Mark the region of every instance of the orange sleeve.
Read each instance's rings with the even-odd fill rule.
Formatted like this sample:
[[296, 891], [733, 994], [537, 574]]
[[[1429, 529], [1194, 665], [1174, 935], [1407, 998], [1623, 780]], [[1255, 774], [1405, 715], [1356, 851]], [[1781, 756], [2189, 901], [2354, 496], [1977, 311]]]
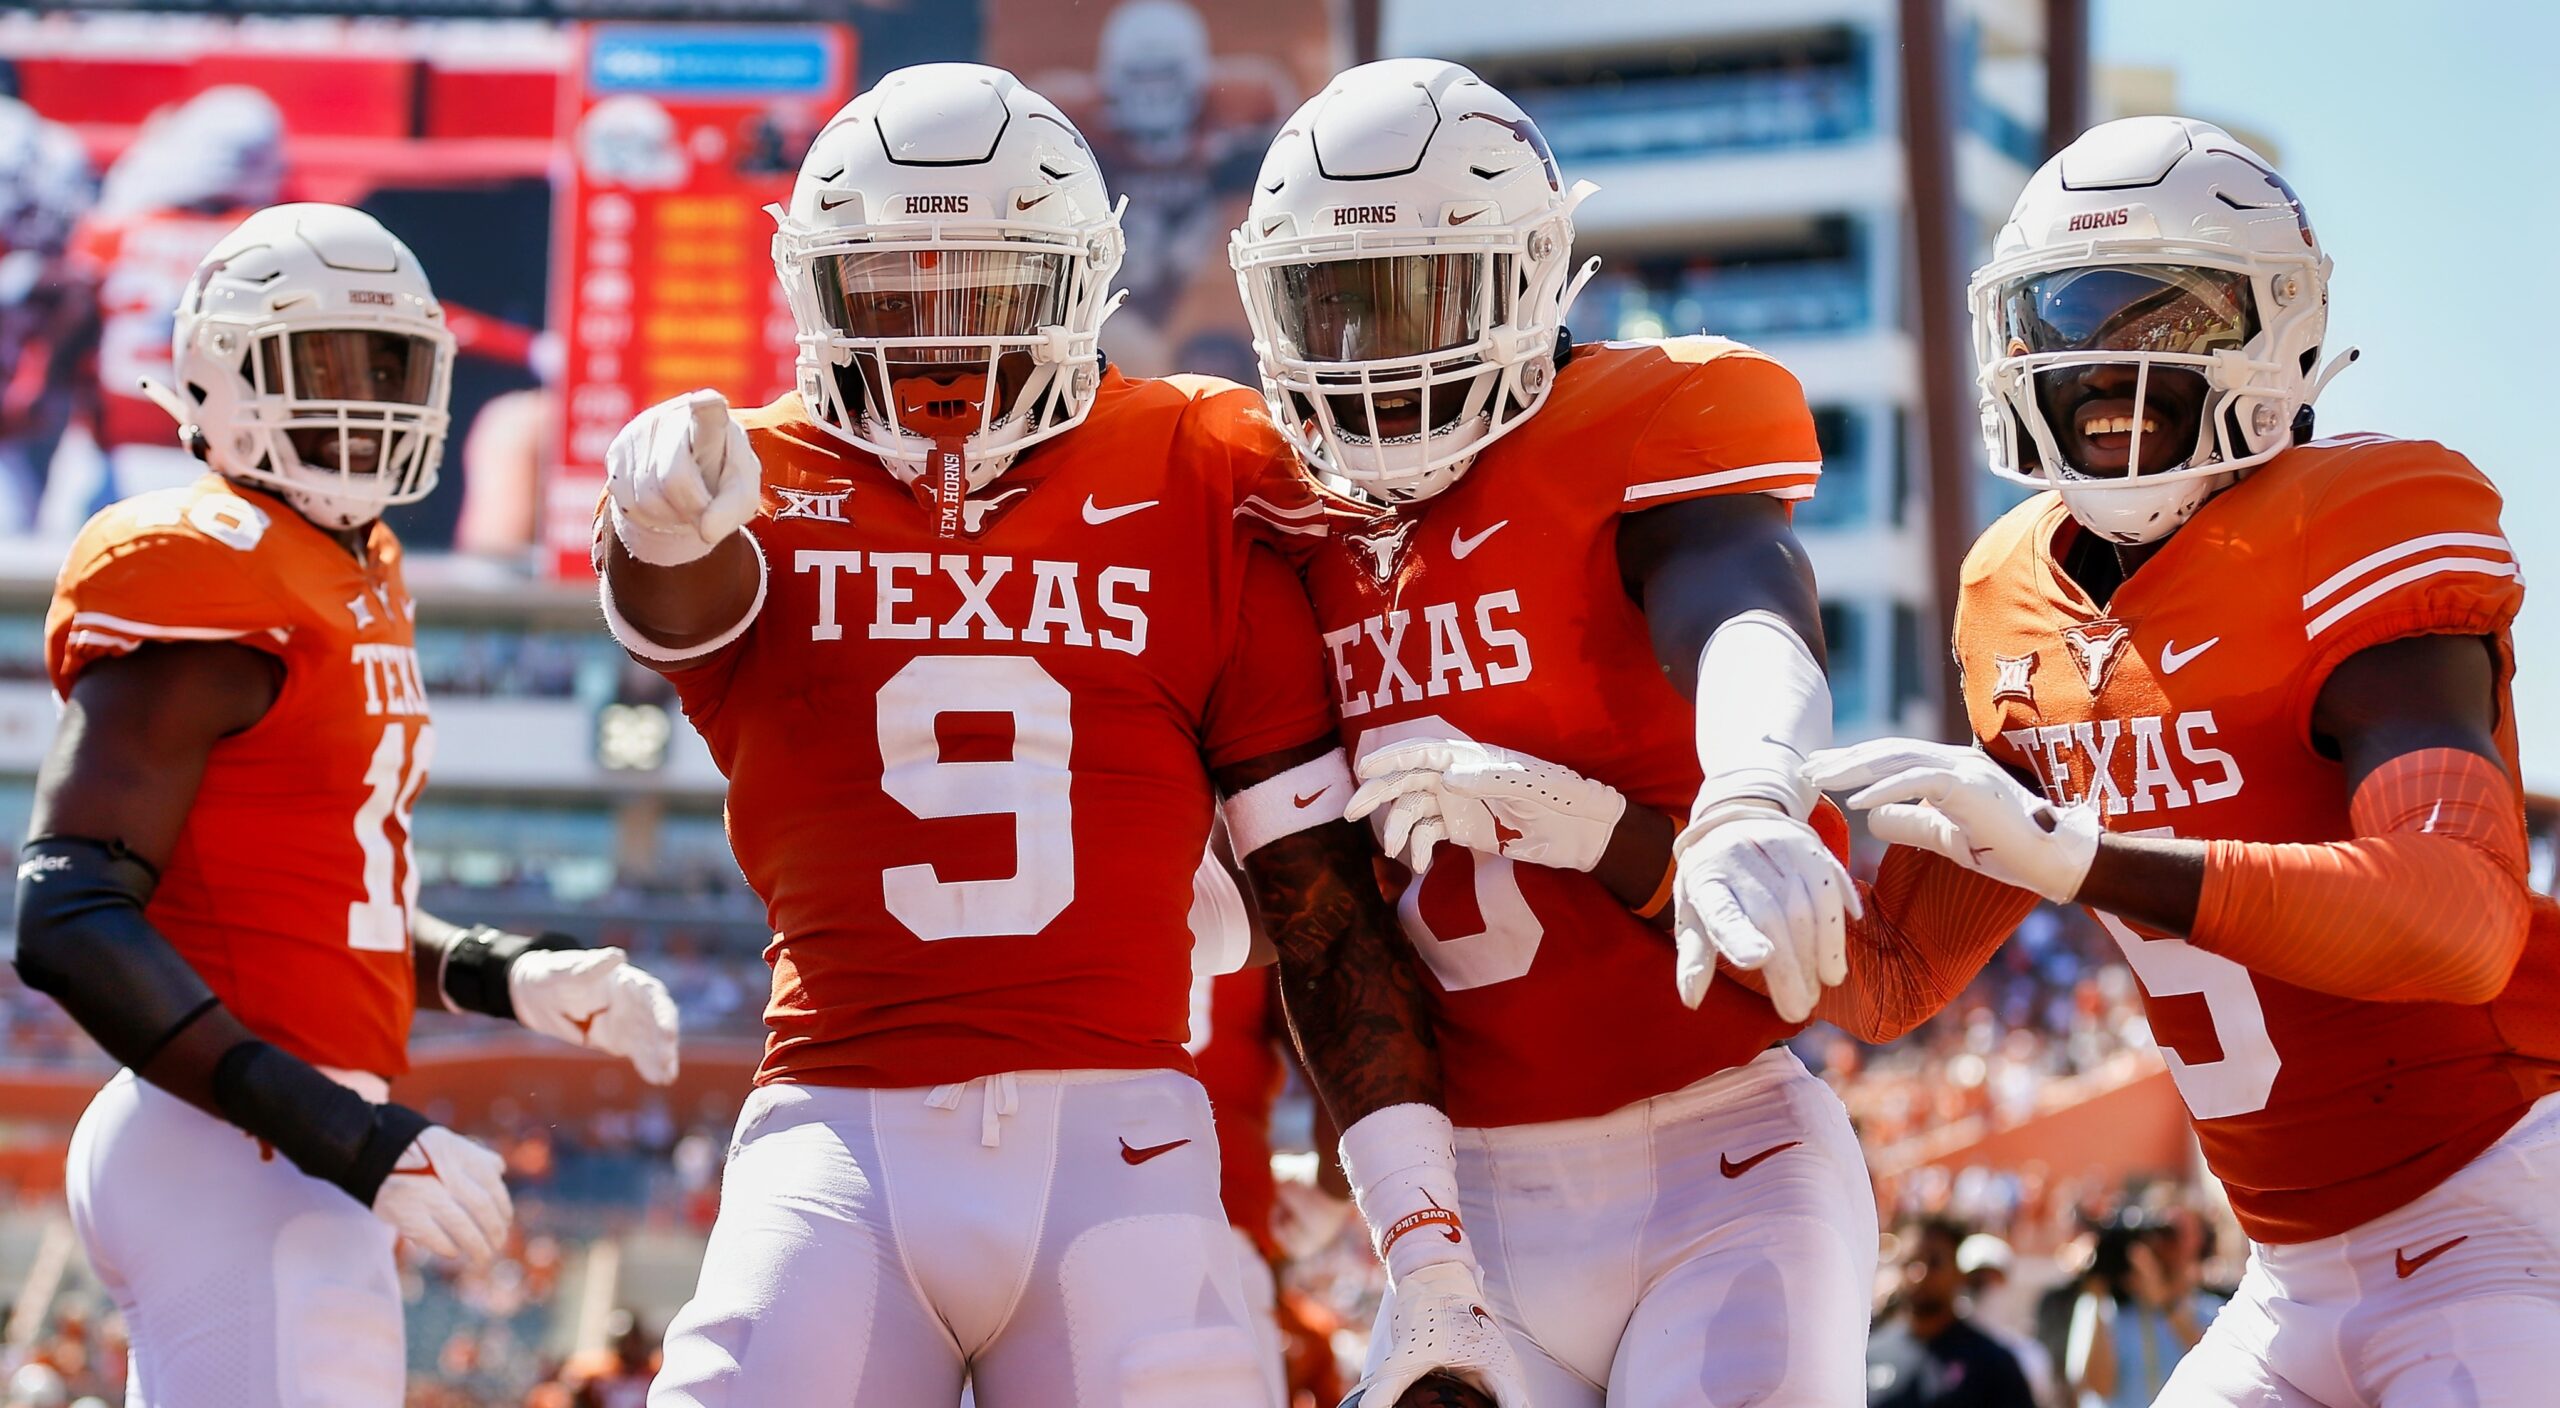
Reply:
[[1211, 769], [1222, 768], [1333, 735], [1332, 705], [1324, 674], [1325, 653], [1310, 604], [1300, 581], [1270, 548], [1257, 545], [1245, 548], [1244, 583], [1238, 607], [1240, 623], [1224, 669], [1213, 686], [1203, 718], [1202, 753]]
[[1891, 1040], [1918, 1026], [1962, 992], [2038, 902], [2034, 893], [2009, 887], [1926, 850], [1896, 845], [1888, 850], [1873, 883], [1860, 885], [1866, 914], [1850, 924], [1848, 981], [1823, 993], [1814, 1013], [1867, 1043]]
[[1710, 337], [1666, 340], [1657, 350], [1680, 374], [1631, 446], [1626, 467], [1625, 510], [1633, 511], [1691, 498], [1740, 493], [1763, 493], [1790, 500], [1812, 496], [1822, 460], [1811, 413], [1796, 377], [1779, 363], [1747, 347]]
[[65, 559], [46, 621], [47, 670], [57, 693], [67, 695], [80, 672], [96, 660], [126, 653], [152, 642], [227, 641], [282, 654], [293, 630], [287, 594], [275, 589], [272, 568], [257, 550], [268, 525], [260, 508], [228, 495], [208, 494], [188, 502], [181, 491], [166, 491], [110, 506], [87, 524]]
[[2426, 634], [2503, 636], [2521, 608], [2524, 588], [2514, 551], [2500, 524], [2501, 498], [2491, 482], [2459, 454], [2428, 442], [2384, 442], [2359, 450], [2309, 512], [2298, 536], [2303, 545], [2303, 629], [2308, 655], [2292, 703], [2299, 730], [2307, 741], [2318, 692], [2339, 663], [2368, 647], [2402, 637]]
[[2191, 943], [2281, 981], [2337, 996], [2374, 1001], [2488, 1002], [2502, 992], [2524, 948], [2530, 921], [2522, 799], [2513, 781], [2491, 760], [2459, 749], [2427, 749], [2395, 758], [2368, 776], [2350, 801], [2355, 838], [2323, 845], [2209, 841], [2204, 882]]

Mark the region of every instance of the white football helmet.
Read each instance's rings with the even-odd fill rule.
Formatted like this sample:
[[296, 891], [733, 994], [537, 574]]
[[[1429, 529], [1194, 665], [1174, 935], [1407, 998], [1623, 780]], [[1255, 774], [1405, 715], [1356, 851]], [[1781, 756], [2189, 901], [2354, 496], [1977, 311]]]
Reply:
[[285, 179], [284, 124], [280, 109], [263, 91], [247, 85], [229, 84], [206, 89], [180, 104], [155, 112], [109, 171], [98, 201], [101, 214], [120, 215], [151, 209], [233, 209], [263, 207], [276, 199]]
[[2318, 374], [2331, 266], [2294, 191], [2267, 163], [2220, 128], [2188, 118], [2136, 117], [2095, 126], [2050, 160], [2031, 178], [1969, 291], [1990, 468], [2003, 479], [2056, 490], [2086, 527], [2119, 544], [2157, 541], [2181, 525], [2213, 495], [2293, 443], [2297, 419], [2352, 351]]
[[1247, 217], [1230, 246], [1274, 420], [1312, 466], [1386, 502], [1426, 499], [1454, 484], [1483, 449], [1536, 412], [1552, 386], [1565, 313], [1599, 261], [1572, 269], [1572, 211], [1593, 188], [1584, 182], [1567, 189], [1544, 138], [1521, 108], [1462, 66], [1440, 60], [1397, 58], [1343, 72], [1285, 123], [1263, 164]]
[[1079, 425], [1091, 409], [1100, 378], [1099, 329], [1116, 303], [1108, 292], [1124, 250], [1118, 217], [1084, 137], [1055, 106], [1000, 68], [943, 62], [893, 71], [835, 115], [812, 143], [786, 208], [775, 206], [774, 258], [797, 329], [799, 390], [814, 422], [915, 484], [938, 451], [943, 470], [965, 465], [965, 495], [998, 477], [1023, 450]]
[[1124, 0], [1103, 23], [1097, 46], [1096, 76], [1103, 90], [1107, 126], [1142, 151], [1159, 157], [1171, 156], [1192, 136], [1202, 110], [1212, 74], [1213, 58], [1207, 26], [1189, 0]]
[[179, 420], [185, 438], [202, 437], [206, 462], [228, 478], [270, 489], [318, 526], [339, 531], [369, 523], [389, 507], [422, 500], [436, 484], [446, 431], [453, 339], [415, 254], [367, 213], [335, 205], [300, 203], [259, 210], [221, 240], [199, 265], [176, 310], [173, 344], [174, 388], [145, 381], [144, 391]]

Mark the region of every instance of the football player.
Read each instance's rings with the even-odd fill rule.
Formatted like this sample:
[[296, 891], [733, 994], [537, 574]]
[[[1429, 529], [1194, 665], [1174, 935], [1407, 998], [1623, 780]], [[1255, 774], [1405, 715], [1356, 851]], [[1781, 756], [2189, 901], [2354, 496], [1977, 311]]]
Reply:
[[[799, 332], [798, 390], [772, 406], [733, 416], [713, 391], [647, 410], [613, 444], [598, 544], [607, 621], [626, 648], [667, 675], [729, 781], [729, 834], [776, 931], [767, 1057], [741, 1114], [698, 1290], [670, 1330], [657, 1404], [952, 1403], [966, 1373], [981, 1404], [1189, 1405], [1265, 1401], [1266, 1383], [1223, 1211], [1210, 1111], [1185, 1050], [1195, 877], [1216, 797], [1284, 967], [1294, 1019], [1337, 1108], [1358, 1114], [1439, 1096], [1415, 1028], [1419, 986], [1376, 940], [1394, 923], [1374, 889], [1368, 838], [1340, 815], [1352, 783], [1332, 728], [1305, 594], [1243, 506], [1296, 471], [1253, 394], [1221, 382], [1129, 380], [1103, 364], [1097, 342], [1121, 248], [1117, 218], [1086, 142], [1052, 104], [993, 67], [940, 63], [892, 72], [833, 118], [810, 148], [775, 237], [775, 260]], [[1499, 1372], [1500, 1338], [1474, 1333], [1418, 1356]]]
[[208, 251], [249, 214], [277, 200], [285, 180], [283, 116], [271, 98], [255, 87], [225, 83], [155, 114], [106, 174], [97, 203], [71, 238], [70, 265], [93, 306], [96, 370], [89, 413], [93, 437], [105, 456], [108, 478], [97, 498], [82, 506], [186, 483], [202, 470], [183, 449], [170, 446], [159, 408], [138, 389], [145, 379], [168, 384], [171, 311]]
[[610, 948], [581, 952], [420, 913], [409, 817], [433, 750], [398, 542], [379, 515], [432, 490], [445, 431], [450, 339], [414, 254], [363, 212], [307, 203], [259, 211], [214, 245], [176, 308], [175, 387], [150, 388], [212, 471], [194, 484], [117, 503], [90, 521], [70, 550], [47, 618], [47, 665], [65, 711], [40, 775], [18, 878], [16, 967], [29, 986], [51, 994], [124, 1068], [90, 1104], [72, 1139], [67, 1191], [80, 1241], [131, 1329], [133, 1403], [398, 1405], [405, 1361], [394, 1235], [436, 1254], [484, 1260], [507, 1238], [510, 1210], [498, 1155], [388, 1099], [416, 1007], [480, 1012], [627, 1058], [660, 1085], [676, 1075], [675, 1009], [663, 986]]
[[2025, 189], [1971, 293], [1991, 464], [2003, 478], [2047, 489], [1996, 522], [1963, 564], [1954, 640], [1977, 748], [1890, 739], [1815, 756], [1810, 776], [1869, 811], [1875, 834], [2094, 913], [2122, 945], [2206, 1157], [2255, 1247], [2238, 1294], [2169, 1381], [2161, 1405], [2515, 1404], [2548, 1401], [2560, 1371], [2560, 1202], [2560, 928], [2548, 901], [2529, 895], [2510, 685], [2522, 584], [2493, 486], [2446, 447], [2367, 434], [2311, 439], [2332, 268], [2295, 193], [2258, 154], [2205, 122], [2148, 116], [2095, 127], [2042, 168]]
[[[1357, 503], [1299, 516], [1328, 535], [1307, 568], [1341, 721], [1364, 785], [1351, 808], [1418, 877], [1398, 901], [1404, 930], [1429, 973], [1447, 1106], [1382, 1111], [1345, 1130], [1341, 1150], [1392, 1276], [1391, 1321], [1415, 1267], [1481, 1255], [1491, 1308], [1520, 1351], [1538, 1405], [1862, 1402], [1862, 1352], [1878, 1239], [1863, 1161], [1840, 1103], [1779, 1043], [1816, 1011], [1881, 1038], [1933, 1011], [1965, 964], [1903, 943], [1902, 916], [2002, 888], [1935, 860], [1885, 875], [1871, 918], [1834, 854], [1846, 835], [1799, 775], [1802, 756], [1828, 741], [1829, 711], [1813, 580], [1790, 527], [1790, 503], [1813, 493], [1820, 461], [1811, 416], [1793, 376], [1757, 351], [1711, 337], [1571, 346], [1563, 316], [1588, 269], [1573, 267], [1571, 211], [1589, 188], [1567, 185], [1530, 118], [1464, 67], [1398, 59], [1347, 71], [1289, 120], [1273, 145], [1232, 248], [1274, 417], [1308, 464]], [[1377, 1202], [1370, 1174], [1428, 1150], [1468, 1232]], [[1383, 1408], [1407, 1379], [1378, 1374], [1367, 1402]], [[1714, 982], [1719, 957], [1750, 980]]]

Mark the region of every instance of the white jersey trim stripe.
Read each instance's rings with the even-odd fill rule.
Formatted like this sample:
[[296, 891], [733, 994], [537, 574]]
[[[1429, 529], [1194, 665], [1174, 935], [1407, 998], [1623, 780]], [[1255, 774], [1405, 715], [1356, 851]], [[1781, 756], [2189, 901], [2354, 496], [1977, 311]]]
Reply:
[[2406, 584], [2430, 576], [2448, 573], [2469, 573], [2496, 578], [2513, 578], [2519, 575], [2518, 564], [2481, 558], [2441, 557], [2402, 568], [2360, 589], [2311, 620], [2306, 627], [2306, 638], [2316, 638], [2330, 627], [2372, 601]]
[[205, 627], [169, 626], [136, 621], [102, 612], [83, 611], [74, 613], [70, 624], [74, 627], [90, 627], [142, 638], [168, 640], [232, 640], [251, 634], [248, 630]]
[[2413, 538], [2369, 554], [2329, 577], [2303, 597], [2303, 607], [2307, 611], [2363, 574], [2386, 563], [2440, 547], [2469, 547], [2489, 549], [2512, 557], [2512, 546], [2500, 535], [2462, 532], [2445, 532]]
[[609, 633], [624, 648], [638, 658], [659, 665], [678, 665], [707, 657], [736, 641], [756, 621], [766, 600], [769, 583], [769, 567], [761, 544], [752, 533], [745, 533], [758, 563], [758, 580], [755, 595], [746, 611], [734, 625], [701, 645], [677, 651], [655, 643], [628, 622], [616, 608], [607, 575], [598, 574], [599, 600]]
[[[1632, 503], [1679, 493], [1760, 479], [1801, 475], [1820, 476], [1823, 462], [1817, 461], [1775, 462], [1723, 470], [1676, 480], [1661, 481], [1633, 486], [1626, 491], [1625, 500]], [[1811, 494], [1810, 486], [1789, 486], [1803, 488], [1803, 494], [1787, 494], [1783, 491], [1772, 491], [1786, 497], [1805, 497]]]

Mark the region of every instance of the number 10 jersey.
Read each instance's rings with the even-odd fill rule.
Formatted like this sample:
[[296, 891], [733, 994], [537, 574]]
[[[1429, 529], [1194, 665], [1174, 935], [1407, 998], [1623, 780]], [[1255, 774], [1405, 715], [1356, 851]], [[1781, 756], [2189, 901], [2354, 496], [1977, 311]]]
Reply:
[[728, 780], [731, 845], [774, 930], [768, 1050], [758, 1080], [906, 1088], [1020, 1069], [1187, 1069], [1191, 889], [1214, 803], [1207, 771], [1329, 736], [1320, 647], [1302, 589], [1239, 506], [1294, 473], [1256, 398], [1223, 383], [1132, 380], [1107, 374], [1091, 416], [967, 501], [954, 534], [879, 462], [812, 427], [795, 397], [741, 416], [765, 473], [765, 505], [748, 529], [765, 561], [766, 594], [745, 632], [709, 655], [662, 666]]

